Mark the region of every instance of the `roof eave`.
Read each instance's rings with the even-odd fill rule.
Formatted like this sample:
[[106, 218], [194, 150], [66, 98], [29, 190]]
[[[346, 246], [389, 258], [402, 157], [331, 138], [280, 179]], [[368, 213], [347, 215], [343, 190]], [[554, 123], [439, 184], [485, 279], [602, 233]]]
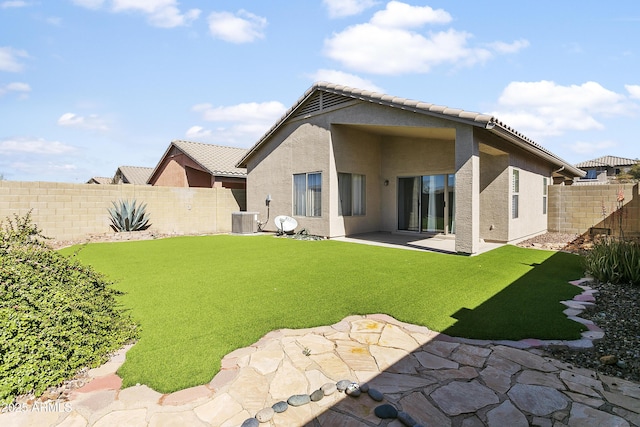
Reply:
[[578, 177], [584, 177], [586, 172], [577, 168], [560, 158], [550, 153], [545, 150], [535, 146], [518, 135], [514, 134], [511, 130], [507, 129], [496, 122], [493, 122], [486, 125], [485, 129], [494, 134], [535, 155], [544, 159], [554, 165], [562, 168], [562, 171], [568, 172], [561, 174], [566, 176], [571, 175]]

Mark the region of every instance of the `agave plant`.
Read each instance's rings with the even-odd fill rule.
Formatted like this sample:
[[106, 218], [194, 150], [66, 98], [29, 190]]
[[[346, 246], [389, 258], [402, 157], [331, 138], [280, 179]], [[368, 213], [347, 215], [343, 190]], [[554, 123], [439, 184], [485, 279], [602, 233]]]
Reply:
[[140, 231], [148, 229], [152, 225], [148, 223], [149, 220], [145, 211], [146, 207], [146, 204], [141, 204], [140, 206], [136, 206], [136, 200], [131, 201], [125, 200], [119, 200], [117, 203], [112, 201], [113, 207], [107, 208], [111, 218], [111, 227], [115, 232], [134, 231]]

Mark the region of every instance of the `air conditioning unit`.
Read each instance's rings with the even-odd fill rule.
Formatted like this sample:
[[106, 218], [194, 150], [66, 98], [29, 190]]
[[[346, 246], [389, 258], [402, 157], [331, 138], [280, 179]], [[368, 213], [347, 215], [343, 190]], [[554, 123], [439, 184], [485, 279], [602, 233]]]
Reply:
[[258, 229], [258, 212], [232, 212], [232, 233], [237, 234], [248, 234], [257, 233]]

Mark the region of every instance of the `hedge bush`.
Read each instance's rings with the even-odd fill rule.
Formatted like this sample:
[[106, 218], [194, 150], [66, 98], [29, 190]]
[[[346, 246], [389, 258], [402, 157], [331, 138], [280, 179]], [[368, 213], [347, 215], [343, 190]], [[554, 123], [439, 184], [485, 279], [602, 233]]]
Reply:
[[73, 377], [83, 368], [97, 366], [107, 360], [109, 356], [123, 345], [137, 337], [137, 326], [118, 303], [116, 298], [118, 294], [100, 274], [71, 258], [63, 256], [48, 247], [40, 231], [28, 215], [21, 217], [8, 218], [0, 224], [0, 404], [11, 403], [16, 396], [33, 392], [37, 397], [52, 386], [56, 386]]

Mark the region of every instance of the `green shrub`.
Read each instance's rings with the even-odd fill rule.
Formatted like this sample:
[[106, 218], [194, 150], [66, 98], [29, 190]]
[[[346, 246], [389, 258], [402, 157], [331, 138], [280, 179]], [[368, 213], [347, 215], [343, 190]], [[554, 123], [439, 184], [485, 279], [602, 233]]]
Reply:
[[117, 203], [112, 201], [113, 207], [109, 208], [108, 209], [111, 221], [111, 227], [115, 232], [134, 231], [140, 231], [148, 229], [152, 225], [148, 223], [149, 220], [145, 211], [146, 209], [146, 204], [141, 204], [140, 206], [136, 206], [136, 199], [131, 202], [127, 200], [121, 200]]
[[44, 242], [44, 238], [29, 215], [0, 223], [0, 404], [10, 403], [15, 396], [32, 392], [38, 395], [72, 377], [82, 368], [97, 366], [107, 360], [108, 356], [138, 335], [136, 326], [117, 304], [116, 298], [118, 294], [100, 274], [74, 260], [50, 249]]
[[609, 237], [596, 242], [591, 250], [585, 256], [585, 270], [595, 278], [601, 281], [616, 284], [625, 284], [640, 285], [640, 243], [636, 241], [618, 239]]

